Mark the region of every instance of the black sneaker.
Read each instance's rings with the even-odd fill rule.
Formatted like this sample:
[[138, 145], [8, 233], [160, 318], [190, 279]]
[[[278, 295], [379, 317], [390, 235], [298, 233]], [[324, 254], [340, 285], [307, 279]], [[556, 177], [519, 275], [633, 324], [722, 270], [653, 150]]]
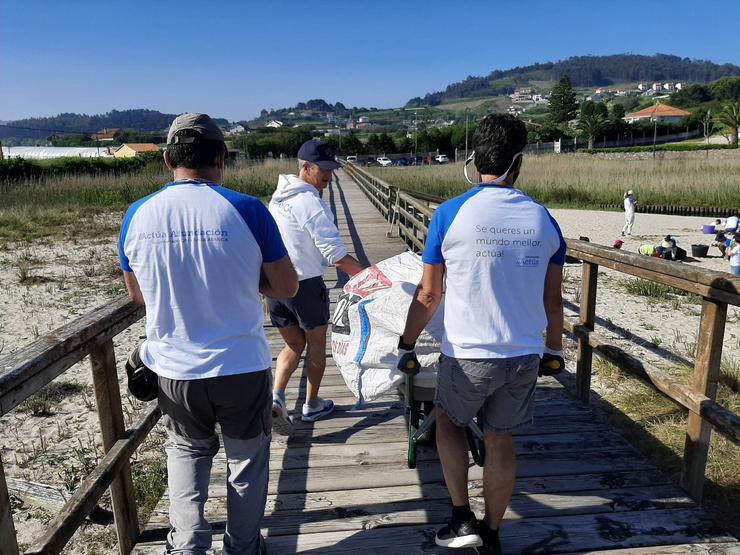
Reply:
[[498, 530], [492, 530], [487, 523], [480, 521], [477, 530], [483, 542], [483, 547], [478, 551], [482, 555], [501, 555], [502, 553]]
[[458, 522], [451, 521], [437, 532], [435, 539], [436, 545], [449, 548], [462, 548], [479, 547], [484, 544], [477, 530], [477, 520], [472, 516], [469, 520]]

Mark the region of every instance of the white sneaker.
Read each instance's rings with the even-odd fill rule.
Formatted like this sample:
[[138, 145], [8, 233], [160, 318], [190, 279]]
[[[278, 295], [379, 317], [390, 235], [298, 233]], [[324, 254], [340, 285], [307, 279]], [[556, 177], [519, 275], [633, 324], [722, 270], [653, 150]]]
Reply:
[[312, 408], [305, 402], [302, 408], [302, 421], [307, 422], [313, 422], [333, 412], [335, 408], [333, 401], [329, 400], [324, 400], [320, 398], [316, 399], [322, 403], [316, 408]]
[[287, 407], [286, 407], [284, 402], [278, 398], [273, 400], [272, 405], [272, 429], [276, 434], [281, 435], [288, 436], [292, 434], [294, 430], [292, 420], [288, 413]]

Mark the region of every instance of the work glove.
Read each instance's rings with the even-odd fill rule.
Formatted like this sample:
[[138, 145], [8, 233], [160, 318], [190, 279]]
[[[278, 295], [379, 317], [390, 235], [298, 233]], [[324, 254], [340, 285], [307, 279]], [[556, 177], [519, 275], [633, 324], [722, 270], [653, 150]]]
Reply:
[[400, 371], [408, 375], [417, 375], [420, 371], [420, 364], [416, 356], [415, 350], [415, 343], [409, 345], [403, 343], [403, 339], [401, 336], [399, 339], [398, 349], [399, 357], [397, 367]]
[[538, 376], [548, 376], [558, 374], [564, 369], [564, 364], [563, 351], [561, 350], [556, 351], [545, 347], [544, 352], [541, 358], [539, 367]]

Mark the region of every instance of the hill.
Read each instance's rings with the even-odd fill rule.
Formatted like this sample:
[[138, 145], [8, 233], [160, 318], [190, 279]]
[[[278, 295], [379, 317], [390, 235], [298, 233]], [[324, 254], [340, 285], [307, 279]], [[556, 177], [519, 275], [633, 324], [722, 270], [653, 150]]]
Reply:
[[[70, 113], [63, 113], [53, 117], [31, 118], [5, 122], [0, 127], [0, 139], [31, 139], [42, 140], [56, 133], [84, 134], [88, 135], [103, 129], [117, 128], [122, 129], [131, 129], [142, 132], [157, 132], [167, 129], [177, 114], [166, 114], [155, 110], [143, 109], [131, 109], [129, 110], [112, 110], [104, 114], [93, 115]], [[224, 119], [214, 120], [221, 125], [227, 125], [228, 121]]]
[[740, 67], [732, 64], [716, 64], [707, 60], [693, 60], [672, 55], [658, 54], [651, 56], [628, 54], [618, 54], [607, 56], [579, 56], [556, 62], [537, 63], [533, 65], [493, 71], [485, 76], [469, 76], [465, 80], [451, 84], [443, 91], [437, 91], [409, 100], [407, 106], [434, 106], [446, 100], [510, 94], [518, 87], [534, 83], [555, 82], [565, 74], [569, 76], [574, 87], [584, 87], [607, 86], [615, 83], [679, 81], [706, 83], [725, 77], [740, 76]]

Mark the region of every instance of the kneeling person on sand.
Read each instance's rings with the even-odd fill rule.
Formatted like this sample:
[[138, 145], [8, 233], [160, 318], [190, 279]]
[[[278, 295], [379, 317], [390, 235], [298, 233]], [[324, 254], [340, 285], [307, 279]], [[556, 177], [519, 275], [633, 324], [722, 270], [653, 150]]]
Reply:
[[273, 394], [273, 429], [277, 434], [287, 435], [292, 432], [292, 423], [286, 406], [285, 390], [291, 376], [298, 366], [303, 351], [307, 346], [308, 378], [306, 401], [302, 408], [302, 421], [314, 421], [331, 413], [334, 409], [333, 401], [319, 398], [318, 393], [326, 365], [326, 337], [329, 318], [329, 294], [322, 278], [325, 268], [332, 265], [352, 276], [365, 269], [358, 261], [348, 254], [334, 221], [332, 212], [320, 197], [320, 193], [330, 184], [334, 170], [340, 167], [330, 146], [322, 141], [310, 140], [301, 146], [298, 153], [299, 175], [280, 175], [277, 188], [269, 204], [269, 210], [275, 219], [299, 278], [299, 291], [293, 299], [268, 299], [271, 321], [278, 329], [286, 344], [277, 358]]

